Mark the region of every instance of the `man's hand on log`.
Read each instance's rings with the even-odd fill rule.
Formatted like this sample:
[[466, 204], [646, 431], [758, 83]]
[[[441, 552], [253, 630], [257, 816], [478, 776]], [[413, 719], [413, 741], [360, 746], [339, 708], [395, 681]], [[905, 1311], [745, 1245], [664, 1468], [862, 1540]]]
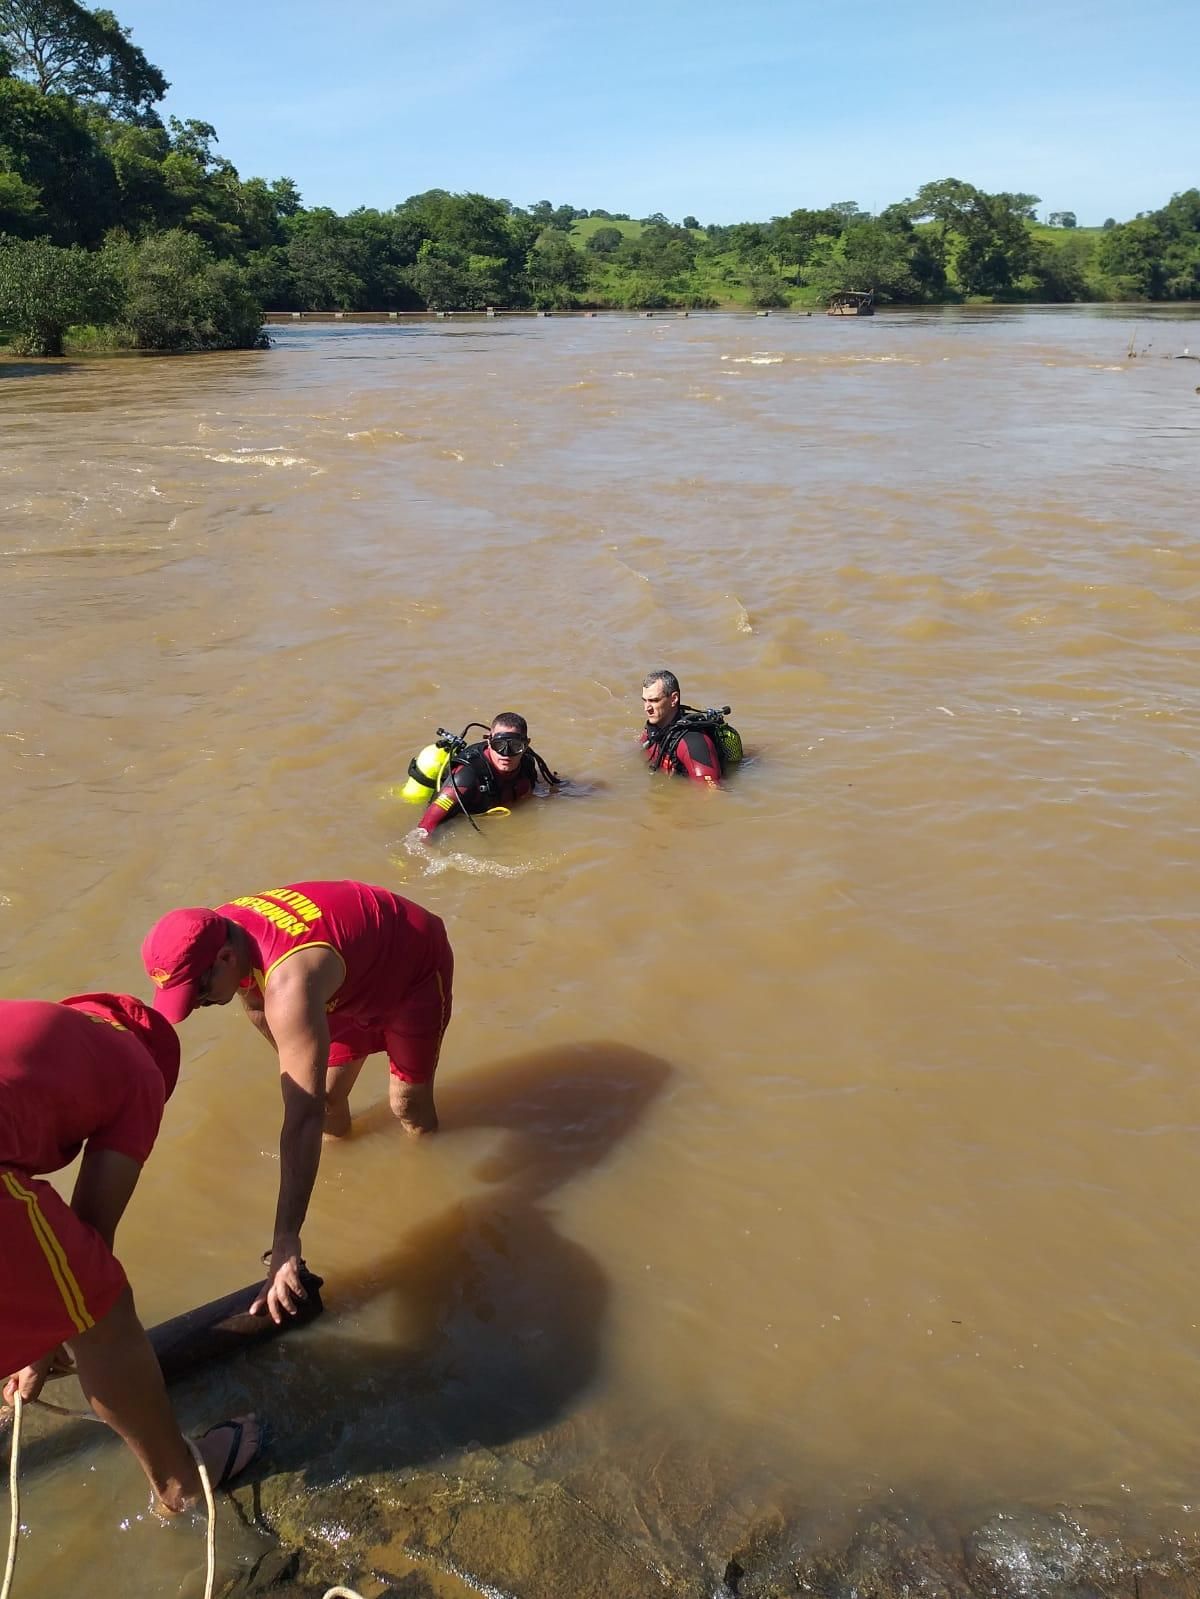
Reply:
[[271, 1253], [266, 1283], [250, 1307], [250, 1314], [269, 1313], [276, 1324], [281, 1324], [287, 1316], [293, 1315], [308, 1296], [301, 1278], [303, 1263], [300, 1252], [300, 1238], [294, 1237], [278, 1239]]

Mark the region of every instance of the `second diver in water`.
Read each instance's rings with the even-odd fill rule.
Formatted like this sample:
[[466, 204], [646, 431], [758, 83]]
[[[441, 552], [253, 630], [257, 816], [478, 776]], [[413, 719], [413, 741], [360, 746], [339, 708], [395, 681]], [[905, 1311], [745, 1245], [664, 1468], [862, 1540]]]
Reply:
[[643, 681], [642, 697], [646, 720], [639, 742], [651, 770], [689, 777], [692, 782], [714, 787], [721, 783], [729, 767], [737, 765], [744, 758], [740, 735], [725, 719], [729, 706], [700, 710], [682, 704], [679, 681], [675, 674], [663, 668], [649, 672]]
[[429, 799], [418, 826], [427, 837], [452, 816], [466, 813], [467, 817], [510, 808], [533, 794], [539, 779], [554, 789], [561, 781], [529, 743], [527, 721], [517, 713], [502, 712], [493, 719], [482, 740], [467, 744], [464, 737], [442, 736], [412, 761], [402, 797], [416, 803]]

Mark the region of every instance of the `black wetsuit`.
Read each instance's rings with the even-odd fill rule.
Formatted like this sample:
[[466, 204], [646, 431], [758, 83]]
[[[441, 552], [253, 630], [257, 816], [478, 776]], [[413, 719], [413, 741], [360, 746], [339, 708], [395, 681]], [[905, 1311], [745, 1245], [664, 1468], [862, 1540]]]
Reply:
[[[663, 759], [658, 769], [677, 775], [684, 775], [696, 782], [720, 783], [722, 776], [721, 760], [714, 740], [708, 732], [700, 728], [689, 728], [682, 734], [672, 753]], [[646, 723], [641, 736], [640, 746], [648, 762], [656, 766], [658, 754], [674, 723], [659, 727]]]
[[452, 763], [449, 776], [421, 819], [419, 826], [429, 834], [444, 821], [465, 810], [470, 814], [480, 814], [499, 806], [512, 806], [533, 793], [538, 773], [532, 753], [527, 750], [522, 756], [519, 767], [511, 774], [501, 774], [487, 758], [485, 745], [482, 741], [467, 747], [462, 756]]

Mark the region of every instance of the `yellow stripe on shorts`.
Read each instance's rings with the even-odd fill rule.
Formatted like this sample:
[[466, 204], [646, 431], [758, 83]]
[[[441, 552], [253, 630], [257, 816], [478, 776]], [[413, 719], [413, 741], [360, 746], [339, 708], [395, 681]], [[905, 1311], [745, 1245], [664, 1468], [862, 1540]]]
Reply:
[[1, 1180], [10, 1196], [25, 1205], [32, 1230], [46, 1259], [53, 1278], [77, 1332], [81, 1333], [96, 1325], [87, 1308], [81, 1288], [71, 1269], [65, 1251], [39, 1206], [36, 1193], [22, 1185], [13, 1173], [5, 1172]]

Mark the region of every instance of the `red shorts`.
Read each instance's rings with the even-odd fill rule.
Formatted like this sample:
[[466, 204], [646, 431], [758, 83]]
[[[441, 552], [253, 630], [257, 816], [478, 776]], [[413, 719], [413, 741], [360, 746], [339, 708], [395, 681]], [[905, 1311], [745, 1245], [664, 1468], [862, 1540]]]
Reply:
[[415, 1084], [431, 1082], [437, 1067], [442, 1038], [452, 1013], [453, 956], [449, 944], [445, 943], [433, 972], [409, 992], [396, 1015], [379, 1024], [364, 1024], [334, 1011], [329, 1018], [331, 1046], [328, 1064], [332, 1070], [376, 1053], [387, 1052], [390, 1073], [402, 1081]]
[[96, 1325], [110, 1310], [127, 1285], [126, 1273], [98, 1234], [79, 1219], [48, 1183], [11, 1168], [0, 1169], [0, 1381]]

